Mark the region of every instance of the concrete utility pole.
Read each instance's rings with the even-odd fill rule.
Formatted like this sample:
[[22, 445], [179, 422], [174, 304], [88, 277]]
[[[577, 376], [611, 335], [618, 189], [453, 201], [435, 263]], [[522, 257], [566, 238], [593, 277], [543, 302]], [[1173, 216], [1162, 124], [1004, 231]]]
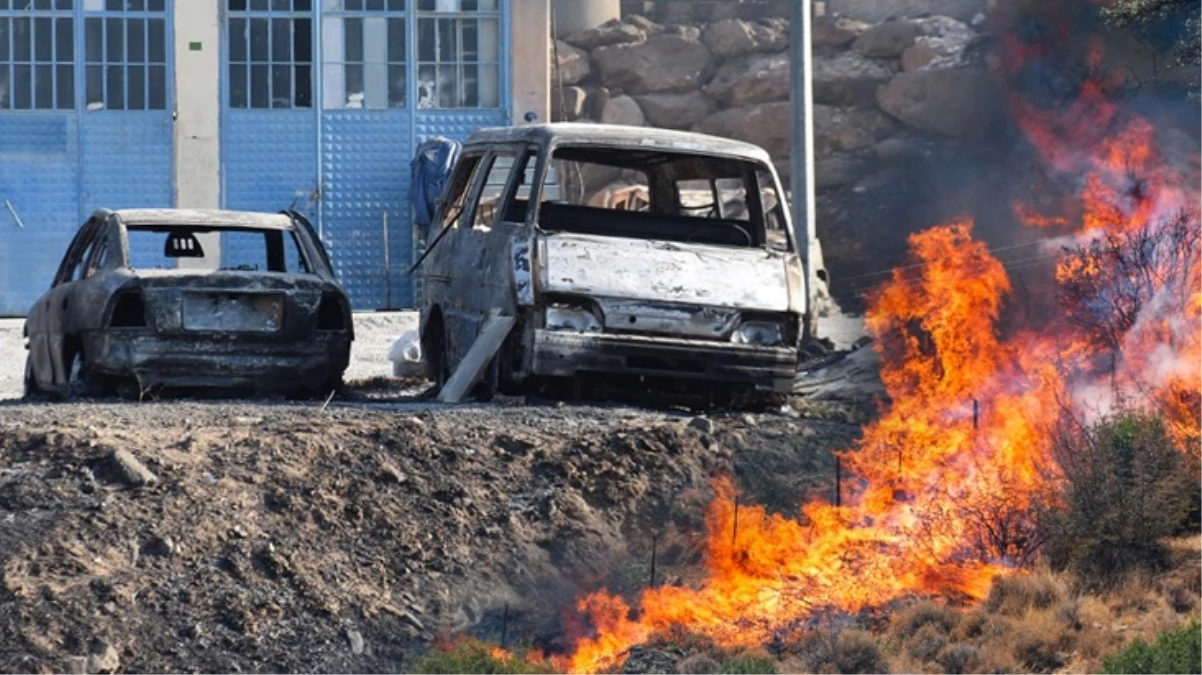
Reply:
[[807, 314], [805, 318], [809, 334], [813, 336], [816, 323], [813, 308], [817, 278], [815, 273], [819, 260], [815, 218], [815, 190], [813, 172], [813, 154], [811, 40], [812, 0], [799, 0], [792, 5], [790, 28], [791, 80], [791, 170], [792, 218], [805, 270], [807, 301]]

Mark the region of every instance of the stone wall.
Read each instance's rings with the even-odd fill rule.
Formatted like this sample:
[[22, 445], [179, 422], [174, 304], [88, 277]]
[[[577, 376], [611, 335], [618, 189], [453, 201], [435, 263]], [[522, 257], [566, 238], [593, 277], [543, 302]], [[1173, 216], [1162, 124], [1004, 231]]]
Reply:
[[[904, 249], [904, 234], [962, 208], [944, 193], [931, 197], [930, 183], [938, 181], [940, 190], [954, 184], [938, 173], [961, 163], [963, 153], [991, 134], [999, 109], [984, 62], [982, 14], [969, 15], [967, 20], [922, 12], [919, 0], [874, 0], [873, 13], [892, 2], [898, 11], [875, 24], [830, 12], [816, 19], [812, 31], [817, 219], [828, 267], [835, 279], [867, 272]], [[767, 149], [786, 178], [789, 172], [791, 114], [788, 4], [784, 2], [735, 2], [731, 0], [664, 0], [623, 4], [626, 10], [637, 3], [644, 11], [555, 42], [558, 85], [552, 92], [553, 118], [691, 130], [753, 142]], [[937, 0], [962, 17], [984, 0]], [[831, 0], [854, 8], [854, 0]]]

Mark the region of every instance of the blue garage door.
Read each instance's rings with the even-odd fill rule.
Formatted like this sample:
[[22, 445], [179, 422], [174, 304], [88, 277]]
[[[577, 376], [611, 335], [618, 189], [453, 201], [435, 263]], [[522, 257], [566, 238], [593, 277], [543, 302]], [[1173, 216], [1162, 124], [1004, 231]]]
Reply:
[[436, 133], [463, 139], [477, 127], [507, 124], [505, 50], [507, 0], [321, 0], [319, 7], [309, 1], [228, 0], [226, 104], [223, 126], [224, 197], [227, 207], [274, 211], [295, 204], [312, 215], [356, 310], [412, 306], [414, 287], [406, 272], [413, 259], [413, 231], [408, 200], [409, 162], [415, 144]]
[[174, 199], [170, 6], [163, 0], [0, 0], [0, 315], [22, 315], [49, 284], [64, 251], [82, 221], [96, 207], [172, 206]]

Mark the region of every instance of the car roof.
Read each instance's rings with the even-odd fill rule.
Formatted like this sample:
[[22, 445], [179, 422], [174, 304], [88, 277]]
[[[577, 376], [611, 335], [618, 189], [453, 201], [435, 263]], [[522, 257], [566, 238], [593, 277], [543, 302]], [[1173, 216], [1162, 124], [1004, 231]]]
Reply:
[[589, 123], [549, 123], [507, 127], [494, 127], [479, 129], [471, 135], [464, 147], [497, 143], [530, 142], [541, 144], [596, 145], [644, 150], [653, 149], [668, 151], [718, 155], [771, 163], [770, 157], [764, 149], [749, 143], [700, 133], [643, 127]]
[[189, 209], [123, 209], [112, 212], [127, 226], [205, 227], [281, 230], [293, 229], [293, 224], [290, 217], [284, 214], [221, 210]]

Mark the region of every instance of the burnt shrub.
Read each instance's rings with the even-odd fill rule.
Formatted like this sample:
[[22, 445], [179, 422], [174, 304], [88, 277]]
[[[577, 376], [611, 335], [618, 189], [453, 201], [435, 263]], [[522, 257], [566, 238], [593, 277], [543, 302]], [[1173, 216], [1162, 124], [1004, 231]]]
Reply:
[[1059, 507], [1048, 509], [1042, 516], [1047, 531], [1049, 559], [1055, 567], [1072, 569], [1083, 584], [1092, 586], [1112, 584], [1133, 569], [1163, 570], [1168, 558], [1162, 539], [1178, 530], [1188, 516], [1192, 494], [1197, 491], [1185, 463], [1185, 454], [1175, 447], [1160, 418], [1136, 411], [1121, 411], [1088, 426], [1066, 425], [1055, 435], [1054, 453], [1064, 477]]

